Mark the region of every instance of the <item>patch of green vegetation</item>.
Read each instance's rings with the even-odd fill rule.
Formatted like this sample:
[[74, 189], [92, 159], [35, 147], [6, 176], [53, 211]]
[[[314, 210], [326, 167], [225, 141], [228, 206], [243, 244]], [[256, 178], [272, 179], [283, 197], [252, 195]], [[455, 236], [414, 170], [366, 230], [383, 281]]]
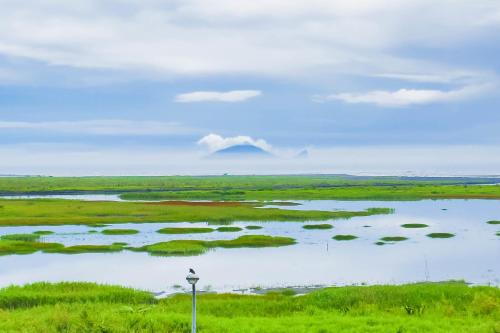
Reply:
[[381, 241], [388, 242], [395, 242], [404, 241], [408, 239], [407, 237], [399, 236], [386, 236], [381, 238]]
[[33, 234], [38, 235], [50, 235], [55, 233], [52, 231], [44, 230], [41, 230], [33, 232]]
[[496, 236], [500, 236], [500, 231], [496, 233]]
[[303, 225], [302, 228], [310, 230], [321, 229], [331, 229], [334, 227], [330, 224], [311, 224], [307, 225]]
[[0, 255], [25, 254], [30, 254], [39, 251], [50, 253], [70, 254], [93, 253], [119, 252], [125, 249], [135, 251], [148, 252], [154, 255], [176, 256], [179, 255], [194, 255], [201, 254], [210, 249], [220, 247], [226, 248], [249, 247], [267, 247], [291, 245], [296, 243], [293, 238], [258, 235], [247, 235], [231, 240], [214, 240], [210, 241], [194, 240], [176, 240], [147, 245], [138, 248], [126, 247], [129, 244], [122, 242], [116, 242], [110, 245], [75, 245], [66, 247], [62, 244], [56, 243], [45, 243], [36, 241], [0, 240]]
[[265, 206], [269, 205], [278, 206], [298, 206], [302, 205], [300, 203], [290, 202], [286, 202], [268, 201], [260, 201], [261, 205]]
[[486, 222], [489, 224], [494, 225], [498, 225], [500, 224], [500, 220], [491, 220]]
[[276, 247], [296, 244], [295, 239], [288, 237], [273, 236], [261, 235], [244, 235], [232, 240], [220, 240], [210, 241], [208, 246], [212, 247], [237, 248], [244, 247]]
[[358, 237], [354, 235], [344, 234], [335, 235], [335, 236], [331, 238], [338, 241], [345, 241], [357, 239]]
[[238, 232], [243, 230], [243, 229], [239, 227], [225, 226], [223, 227], [219, 227], [218, 226], [217, 231], [222, 232]]
[[[229, 332], [247, 333], [264, 332], [269, 333], [288, 332], [301, 333], [318, 332], [366, 332], [375, 333], [398, 332], [424, 332], [433, 333], [456, 332], [497, 332], [500, 312], [500, 289], [493, 287], [470, 287], [464, 283], [448, 282], [444, 283], [425, 283], [395, 286], [366, 286], [327, 288], [302, 296], [288, 297], [289, 291], [264, 295], [210, 294], [199, 295], [198, 329], [202, 332], [210, 333]], [[191, 296], [182, 294], [156, 301], [151, 293], [112, 286], [103, 286], [87, 283], [62, 283], [58, 284], [39, 283], [22, 287], [12, 286], [0, 290], [0, 332], [18, 332], [20, 327], [24, 333], [53, 332], [107, 332], [111, 333], [126, 332], [189, 332], [191, 317]]]
[[290, 288], [285, 288], [285, 289], [269, 291], [266, 294], [269, 296], [278, 295], [289, 296], [293, 296], [297, 295], [297, 293], [294, 289]]
[[104, 229], [106, 230], [102, 230], [101, 233], [107, 235], [125, 235], [138, 234], [139, 232], [138, 230], [132, 229]]
[[214, 229], [213, 228], [193, 227], [166, 227], [168, 228], [164, 228], [157, 230], [158, 233], [165, 234], [182, 234], [201, 233], [209, 233], [214, 231]]
[[90, 234], [99, 233], [99, 231], [95, 230], [89, 230], [88, 233]]
[[246, 229], [251, 230], [258, 230], [264, 228], [261, 226], [253, 225], [249, 225], [245, 227]]
[[35, 242], [39, 240], [40, 239], [40, 235], [36, 234], [8, 234], [6, 235], [0, 236], [0, 240], [23, 241], [26, 242]]
[[101, 228], [110, 226], [109, 224], [95, 223], [91, 223], [86, 225], [89, 227], [96, 228]]
[[145, 222], [196, 222], [229, 223], [235, 221], [319, 221], [333, 219], [346, 219], [358, 216], [369, 216], [379, 214], [390, 214], [394, 210], [387, 208], [371, 208], [364, 211], [325, 211], [303, 210], [290, 210], [274, 208], [259, 208], [250, 204], [225, 206], [199, 206], [195, 209], [188, 205], [166, 205], [161, 203], [88, 201], [66, 200], [57, 199], [19, 200], [0, 199], [0, 204], [4, 206], [0, 215], [0, 226], [15, 225], [52, 225], [102, 223]]
[[375, 244], [380, 246], [388, 244], [382, 241], [378, 241], [376, 242], [375, 243]]
[[162, 242], [144, 246], [137, 248], [133, 249], [134, 251], [147, 252], [153, 255], [164, 256], [186, 256], [197, 255], [202, 254], [208, 251], [208, 247], [205, 245], [205, 241], [197, 240], [173, 240], [166, 242]]
[[119, 252], [124, 249], [123, 245], [118, 245], [115, 243], [111, 245], [76, 245], [72, 246], [49, 249], [44, 250], [44, 252], [51, 253], [71, 254], [94, 253], [98, 253]]
[[431, 233], [426, 235], [428, 236], [426, 237], [435, 238], [451, 238], [455, 236], [454, 234], [450, 233]]
[[401, 227], [406, 228], [425, 228], [429, 226], [427, 224], [417, 223], [409, 223], [407, 224], [402, 224]]
[[21, 255], [34, 253], [38, 251], [42, 251], [55, 250], [65, 247], [61, 244], [55, 243], [48, 243], [33, 241], [4, 240], [0, 240], [0, 255], [10, 255], [17, 254]]
[[296, 242], [293, 238], [283, 237], [278, 237], [259, 235], [245, 235], [232, 240], [215, 240], [211, 241], [193, 240], [175, 240], [166, 242], [162, 242], [133, 249], [135, 251], [142, 251], [147, 252], [153, 255], [168, 256], [197, 255], [202, 254], [213, 248], [221, 247], [226, 248], [257, 247], [275, 247], [295, 244]]

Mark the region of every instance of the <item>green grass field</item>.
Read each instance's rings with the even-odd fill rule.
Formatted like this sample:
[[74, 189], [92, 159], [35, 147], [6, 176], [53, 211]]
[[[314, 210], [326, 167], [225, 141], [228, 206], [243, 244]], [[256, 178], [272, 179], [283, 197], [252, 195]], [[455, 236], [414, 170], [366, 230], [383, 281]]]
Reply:
[[360, 200], [364, 199], [385, 200], [416, 200], [428, 198], [500, 198], [500, 186], [481, 186], [477, 184], [490, 184], [498, 182], [496, 178], [456, 178], [379, 177], [367, 177], [320, 175], [307, 175], [305, 176], [252, 176], [156, 177], [8, 177], [0, 178], [0, 194], [47, 193], [100, 193], [104, 192], [121, 193], [121, 198], [135, 200], [267, 200], [332, 199]]
[[155, 177], [149, 176], [92, 177], [6, 177], [0, 178], [0, 193], [31, 193], [85, 191], [105, 191], [120, 192], [145, 190], [149, 191], [178, 190], [218, 190], [243, 189], [247, 190], [258, 189], [309, 188], [319, 188], [345, 186], [369, 186], [406, 185], [442, 185], [465, 184], [490, 184], [499, 180], [492, 178], [437, 177], [420, 178], [414, 177], [368, 177], [341, 175], [288, 175], [284, 176], [159, 176]]
[[240, 190], [197, 190], [125, 193], [119, 196], [123, 199], [130, 200], [227, 200], [233, 201], [244, 200], [411, 200], [434, 199], [500, 199], [500, 185], [479, 186], [453, 185], [404, 185], [382, 186], [369, 185], [371, 186], [315, 187], [276, 189]]
[[[236, 332], [247, 333], [267, 332], [271, 333], [284, 332], [302, 333], [339, 332], [373, 333], [400, 332], [426, 332], [433, 333], [474, 332], [495, 333], [500, 331], [500, 289], [493, 287], [471, 287], [459, 282], [415, 284], [399, 286], [343, 287], [322, 289], [304, 296], [288, 296], [292, 293], [274, 293], [258, 296], [248, 296], [229, 294], [198, 295], [198, 331], [207, 333]], [[187, 295], [179, 295], [157, 301], [150, 293], [113, 286], [101, 286], [89, 283], [64, 283], [56, 284], [39, 283], [22, 287], [13, 286], [0, 290], [0, 332], [48, 333], [65, 332], [69, 333], [92, 332], [123, 333], [190, 332], [191, 298]]]
[[354, 212], [344, 211], [305, 211], [270, 208], [258, 208], [259, 204], [235, 204], [219, 206], [215, 205], [207, 206], [193, 206], [189, 203], [181, 205], [172, 205], [160, 203], [108, 202], [83, 201], [50, 199], [26, 200], [15, 200], [5, 199], [0, 201], [0, 226], [29, 225], [49, 225], [82, 224], [92, 225], [98, 223], [155, 222], [208, 222], [218, 224], [226, 224], [235, 221], [319, 221], [333, 219], [345, 219], [357, 216], [366, 216], [378, 214], [387, 214], [393, 211], [385, 208], [374, 208], [363, 211]]

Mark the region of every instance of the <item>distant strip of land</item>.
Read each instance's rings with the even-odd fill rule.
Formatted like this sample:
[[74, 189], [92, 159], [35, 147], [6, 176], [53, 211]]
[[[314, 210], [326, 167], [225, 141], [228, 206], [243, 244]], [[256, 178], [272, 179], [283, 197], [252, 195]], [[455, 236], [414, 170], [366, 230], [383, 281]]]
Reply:
[[388, 186], [372, 185], [370, 186], [351, 186], [324, 188], [302, 188], [247, 190], [205, 190], [146, 192], [125, 193], [119, 196], [123, 199], [128, 200], [229, 200], [235, 201], [240, 200], [375, 200], [386, 201], [436, 199], [500, 199], [500, 185], [398, 185]]
[[[284, 175], [280, 176], [162, 176], [152, 177], [148, 176], [138, 177], [132, 176], [110, 177], [5, 177], [0, 177], [0, 195], [31, 194], [54, 194], [101, 193], [167, 192], [176, 192], [195, 191], [185, 196], [179, 195], [183, 199], [209, 192], [211, 196], [223, 196], [227, 194], [244, 196], [247, 191], [284, 191], [282, 195], [289, 194], [286, 190], [303, 190], [302, 195], [310, 194], [311, 190], [346, 188], [386, 187], [390, 189], [397, 187], [410, 188], [416, 186], [432, 186], [455, 185], [462, 186], [500, 183], [500, 178], [490, 177], [379, 177], [337, 175]], [[256, 193], [251, 196], [257, 197]], [[268, 196], [265, 192], [263, 196]]]
[[188, 176], [152, 177], [12, 177], [0, 178], [0, 195], [17, 195], [30, 194], [34, 195], [53, 194], [119, 194], [123, 200], [176, 200], [178, 205], [183, 205], [182, 200], [242, 201], [247, 200], [406, 200], [437, 199], [500, 199], [500, 178], [436, 177], [366, 177], [339, 175], [308, 175], [306, 176], [220, 176], [192, 177]]
[[[354, 286], [321, 289], [306, 295], [293, 297], [295, 293], [293, 289], [285, 289], [261, 295], [207, 294], [198, 296], [198, 327], [201, 332], [266, 332], [270, 333], [285, 332], [371, 332], [375, 333], [396, 332], [498, 332], [500, 313], [500, 289], [493, 287], [471, 287], [459, 282], [410, 284], [398, 286]], [[183, 294], [159, 300], [155, 299], [151, 293], [117, 286], [107, 286], [81, 282], [77, 283], [39, 283], [23, 286], [11, 286], [0, 290], [0, 332], [45, 332], [190, 332], [191, 310], [191, 296]]]

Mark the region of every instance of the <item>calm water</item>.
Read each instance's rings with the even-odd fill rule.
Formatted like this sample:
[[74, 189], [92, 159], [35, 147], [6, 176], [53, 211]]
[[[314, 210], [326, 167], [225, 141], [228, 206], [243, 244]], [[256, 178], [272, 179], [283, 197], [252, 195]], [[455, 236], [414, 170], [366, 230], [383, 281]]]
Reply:
[[[134, 246], [175, 239], [232, 239], [244, 234], [261, 234], [287, 236], [298, 239], [297, 245], [278, 248], [250, 249], [215, 249], [201, 256], [187, 257], [154, 257], [144, 253], [81, 254], [77, 255], [47, 254], [41, 253], [0, 257], [0, 286], [38, 281], [92, 281], [130, 286], [148, 290], [173, 292], [175, 284], [184, 285], [187, 268], [194, 267], [201, 277], [200, 286], [206, 290], [228, 291], [253, 287], [278, 287], [312, 285], [330, 285], [391, 283], [395, 284], [418, 281], [437, 281], [453, 279], [463, 279], [471, 283], [500, 285], [500, 237], [495, 235], [500, 226], [485, 224], [487, 220], [500, 219], [500, 200], [429, 200], [409, 202], [329, 201], [300, 201], [301, 206], [280, 207], [284, 209], [360, 210], [372, 207], [389, 207], [395, 209], [395, 214], [353, 218], [349, 220], [333, 220], [334, 230], [304, 230], [299, 222], [233, 223], [240, 226], [260, 224], [264, 229], [231, 233], [214, 232], [207, 234], [183, 235], [162, 235], [154, 231], [166, 226], [194, 226], [190, 223], [128, 223], [113, 225], [107, 228], [130, 228], [140, 230], [138, 235], [114, 236], [87, 233], [94, 228], [79, 226], [1, 227], [0, 234], [29, 233], [38, 230], [52, 230], [58, 234], [45, 236], [43, 240], [68, 244], [108, 244], [122, 240]], [[395, 244], [379, 246], [373, 244], [383, 236], [405, 236], [411, 239]], [[430, 239], [424, 235], [431, 232], [455, 232], [456, 237], [449, 239]], [[355, 241], [339, 241], [330, 239], [336, 234], [351, 234], [359, 236]], [[430, 227], [421, 229], [406, 229], [399, 226], [405, 223], [425, 223]], [[205, 222], [195, 226], [207, 226]]]

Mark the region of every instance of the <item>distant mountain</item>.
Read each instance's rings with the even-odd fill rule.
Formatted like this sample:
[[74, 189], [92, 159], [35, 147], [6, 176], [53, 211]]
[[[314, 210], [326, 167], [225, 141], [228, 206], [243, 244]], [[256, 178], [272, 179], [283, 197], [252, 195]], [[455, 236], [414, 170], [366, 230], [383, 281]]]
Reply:
[[301, 150], [295, 157], [298, 158], [307, 158], [309, 155], [309, 151], [306, 149]]
[[260, 157], [270, 157], [273, 155], [261, 148], [253, 145], [247, 144], [242, 144], [240, 145], [236, 145], [225, 148], [214, 152], [211, 156], [218, 157], [243, 156]]

